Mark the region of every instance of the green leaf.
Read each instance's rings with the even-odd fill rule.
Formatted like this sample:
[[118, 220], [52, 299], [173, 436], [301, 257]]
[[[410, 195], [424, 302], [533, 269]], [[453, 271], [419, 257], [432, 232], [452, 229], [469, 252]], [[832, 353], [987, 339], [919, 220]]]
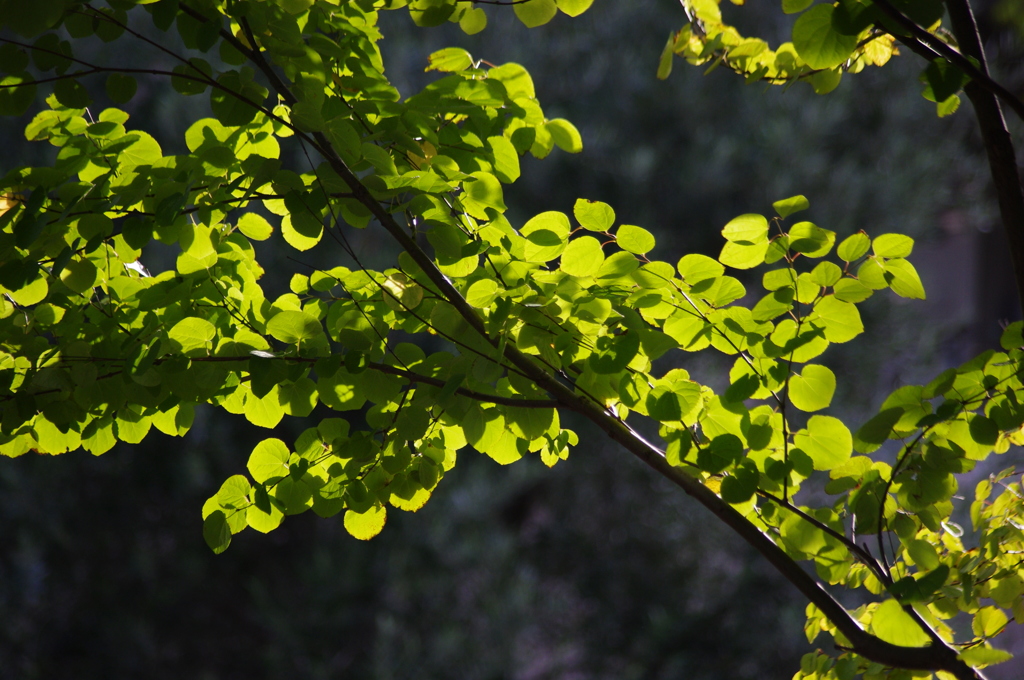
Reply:
[[866, 422], [856, 433], [854, 440], [854, 448], [860, 453], [870, 453], [876, 450], [888, 439], [896, 424], [904, 414], [904, 409], [899, 407], [882, 410]]
[[1001, 336], [1000, 342], [1003, 349], [1010, 350], [1024, 346], [1024, 322], [1020, 321], [1015, 321], [1006, 327]]
[[792, 33], [792, 41], [798, 55], [813, 69], [831, 69], [840, 65], [851, 56], [857, 44], [857, 36], [842, 35], [833, 27], [833, 18], [834, 6], [830, 4], [819, 4], [804, 12], [795, 22]]
[[468, 51], [464, 49], [455, 47], [449, 47], [435, 52], [429, 55], [428, 60], [429, 64], [425, 70], [428, 71], [435, 70], [445, 72], [458, 72], [466, 69], [473, 65], [473, 61], [472, 57]]
[[[567, 120], [559, 118], [548, 121], [544, 126], [550, 134], [555, 144], [561, 149], [569, 153], [578, 153], [582, 151], [583, 147], [581, 135], [575, 126]], [[535, 2], [540, 0], [530, 0]]]
[[606, 203], [581, 198], [577, 200], [574, 206], [574, 215], [581, 226], [591, 231], [602, 232], [609, 231], [615, 222], [615, 211]]
[[730, 475], [723, 479], [720, 489], [721, 498], [731, 504], [737, 504], [744, 503], [750, 500], [756, 492], [760, 476], [759, 472], [755, 464], [750, 459], [741, 461]]
[[204, 540], [215, 554], [221, 554], [226, 550], [231, 541], [231, 532], [224, 512], [220, 510], [216, 510], [204, 519], [202, 532]]
[[7, 116], [20, 116], [26, 113], [35, 101], [36, 95], [36, 87], [31, 76], [25, 75], [9, 75], [0, 80], [0, 115]]
[[768, 221], [764, 216], [757, 214], [743, 214], [729, 221], [722, 231], [722, 235], [729, 241], [747, 245], [766, 243], [768, 239]]
[[965, 73], [945, 59], [941, 57], [930, 62], [922, 75], [922, 79], [927, 85], [924, 96], [927, 100], [941, 103], [949, 99], [958, 93], [969, 79]]
[[800, 553], [814, 555], [827, 546], [826, 536], [823, 531], [800, 516], [795, 514], [789, 514], [780, 527], [780, 533], [787, 547]]
[[751, 311], [754, 321], [769, 321], [791, 310], [794, 291], [792, 287], [785, 287], [771, 292], [760, 300]]
[[691, 293], [716, 307], [723, 307], [743, 297], [746, 292], [744, 287], [737, 279], [727, 276], [723, 276], [715, 279], [707, 279], [700, 281], [692, 287]]
[[578, 16], [587, 10], [592, 5], [594, 0], [555, 0], [559, 10], [568, 15], [574, 17]]
[[473, 201], [485, 207], [493, 208], [503, 213], [506, 209], [503, 197], [503, 192], [499, 180], [492, 174], [478, 170], [470, 175], [473, 181], [466, 181], [463, 186], [467, 197]]
[[659, 63], [656, 73], [656, 77], [660, 80], [665, 80], [670, 76], [673, 64], [675, 51], [676, 36], [674, 32], [670, 32], [666, 43], [663, 48], [659, 58]]
[[847, 461], [852, 453], [852, 437], [847, 427], [839, 419], [828, 416], [814, 415], [808, 421], [806, 429], [800, 430], [794, 437], [794, 444], [802, 450], [811, 458], [815, 470], [830, 470]]
[[527, 262], [548, 262], [556, 258], [565, 250], [570, 229], [568, 217], [564, 213], [553, 211], [549, 211], [538, 215], [530, 219], [521, 230], [522, 235], [526, 237], [527, 242], [525, 247], [524, 258]]
[[873, 250], [876, 255], [888, 258], [904, 258], [910, 255], [912, 251], [914, 243], [913, 239], [907, 236], [900, 234], [890, 233], [881, 235], [875, 238], [873, 242]]
[[839, 281], [843, 274], [842, 270], [836, 265], [830, 262], [821, 262], [811, 271], [811, 280], [819, 285], [823, 287], [833, 286]]
[[828, 253], [835, 241], [835, 233], [818, 227], [812, 223], [804, 221], [793, 225], [789, 232], [789, 246], [791, 250], [801, 253], [809, 257], [823, 257]]
[[815, 305], [814, 310], [809, 319], [813, 324], [823, 326], [826, 339], [831, 342], [840, 343], [849, 341], [864, 331], [860, 315], [855, 305], [839, 300], [833, 294], [822, 298]]
[[250, 392], [246, 395], [243, 412], [247, 420], [258, 427], [271, 428], [276, 427], [280, 422], [285, 414], [284, 409], [279, 402], [279, 391], [276, 387], [261, 398]]
[[471, 305], [478, 308], [487, 308], [494, 300], [499, 291], [498, 283], [491, 279], [480, 279], [473, 283], [466, 292], [465, 297], [467, 302]]
[[557, 13], [558, 9], [555, 0], [526, 0], [526, 2], [517, 3], [513, 5], [514, 12], [523, 24], [530, 28], [536, 27], [548, 23]]
[[122, 74], [112, 73], [107, 77], [106, 84], [106, 90], [109, 98], [116, 104], [122, 104], [131, 100], [135, 94], [137, 89], [137, 83], [134, 77]]
[[438, 26], [446, 22], [456, 9], [456, 3], [451, 0], [410, 0], [409, 5], [410, 16], [417, 26], [426, 27]]
[[830, 405], [836, 386], [836, 379], [834, 373], [824, 365], [806, 365], [801, 374], [792, 376], [789, 382], [789, 397], [793, 405], [802, 411], [811, 412], [825, 408]]
[[982, 668], [1011, 660], [1014, 656], [1007, 651], [986, 647], [977, 646], [968, 649], [962, 650], [957, 658], [962, 660], [973, 668]]
[[896, 600], [886, 600], [873, 611], [871, 623], [871, 632], [882, 640], [896, 645], [910, 647], [922, 647], [927, 645], [931, 640]]
[[252, 488], [248, 480], [242, 475], [234, 475], [225, 480], [215, 498], [217, 502], [221, 507], [229, 509], [240, 509], [248, 506], [251, 502], [248, 497], [252, 493]]
[[174, 325], [168, 333], [169, 339], [177, 343], [181, 352], [186, 353], [199, 349], [207, 349], [216, 335], [216, 327], [207, 320], [197, 317], [187, 317]]
[[731, 240], [725, 244], [718, 258], [722, 264], [737, 269], [750, 269], [764, 263], [765, 258], [769, 245], [767, 241], [752, 245], [745, 245]]
[[92, 102], [92, 98], [87, 89], [75, 79], [63, 79], [55, 82], [54, 87], [54, 95], [59, 102], [65, 107], [73, 109], [87, 107]]
[[290, 451], [281, 439], [271, 438], [262, 441], [254, 448], [248, 460], [247, 467], [253, 479], [260, 484], [282, 478], [289, 474], [288, 462], [290, 457]]
[[990, 606], [980, 608], [975, 614], [972, 621], [972, 629], [976, 636], [987, 638], [993, 637], [999, 633], [1008, 624], [1009, 620], [1005, 613], [998, 607]]
[[743, 454], [743, 442], [735, 435], [726, 433], [714, 437], [711, 442], [699, 450], [697, 456], [697, 464], [700, 469], [711, 474], [717, 474], [739, 461]]
[[270, 498], [263, 487], [256, 487], [256, 501], [246, 509], [246, 520], [249, 526], [262, 533], [267, 533], [279, 527], [284, 518], [284, 513], [277, 500]]
[[582, 236], [569, 241], [568, 245], [561, 255], [560, 264], [560, 270], [572, 276], [583, 277], [592, 276], [599, 270], [605, 259], [604, 253], [600, 243], [596, 238], [589, 236]]
[[343, 522], [346, 530], [355, 538], [359, 540], [370, 540], [381, 532], [386, 522], [387, 516], [386, 506], [376, 505], [362, 513], [357, 513], [352, 510], [346, 511]]
[[520, 177], [521, 170], [518, 155], [514, 146], [505, 136], [493, 136], [488, 138], [488, 144], [494, 157], [494, 173], [500, 181], [507, 184], [514, 182]]
[[916, 270], [910, 262], [901, 258], [896, 258], [885, 262], [884, 268], [885, 272], [884, 276], [893, 292], [902, 297], [922, 300], [926, 298], [924, 287]]
[[859, 266], [857, 273], [857, 278], [866, 287], [873, 290], [880, 290], [886, 288], [889, 284], [885, 275], [885, 263], [883, 258], [870, 257]]
[[681, 381], [665, 384], [657, 385], [648, 393], [645, 403], [649, 416], [654, 419], [663, 422], [681, 421], [697, 404], [700, 398], [700, 387], [697, 383], [690, 381]]
[[273, 234], [273, 228], [266, 219], [256, 213], [246, 213], [240, 217], [237, 223], [237, 228], [247, 237], [253, 240], [262, 241], [267, 239]]
[[[781, 218], [785, 218], [795, 213], [809, 208], [809, 201], [804, 195], [797, 195], [792, 197], [774, 202], [773, 207]], [[784, 1], [784, 10], [785, 8], [785, 0]]]
[[612, 374], [624, 370], [629, 363], [638, 354], [640, 347], [640, 335], [634, 331], [629, 331], [621, 335], [602, 336], [595, 341], [597, 351], [589, 357], [589, 365], [597, 374]]
[[867, 253], [871, 244], [870, 238], [863, 232], [859, 232], [844, 239], [837, 250], [837, 255], [843, 260], [847, 262], [852, 262], [858, 259]]
[[274, 315], [267, 324], [267, 332], [277, 340], [290, 344], [295, 344], [322, 336], [324, 332], [320, 321], [304, 312], [292, 310], [285, 310]]
[[630, 225], [621, 225], [616, 231], [616, 241], [623, 250], [636, 254], [644, 254], [652, 250], [655, 246], [655, 237], [648, 231], [638, 226]]
[[872, 295], [873, 291], [858, 280], [850, 278], [843, 278], [835, 283], [834, 288], [834, 292], [836, 299], [846, 302], [853, 303], [858, 303], [864, 301]]
[[487, 24], [487, 16], [483, 9], [478, 7], [474, 7], [466, 10], [459, 22], [460, 27], [466, 35], [474, 35], [484, 30]]

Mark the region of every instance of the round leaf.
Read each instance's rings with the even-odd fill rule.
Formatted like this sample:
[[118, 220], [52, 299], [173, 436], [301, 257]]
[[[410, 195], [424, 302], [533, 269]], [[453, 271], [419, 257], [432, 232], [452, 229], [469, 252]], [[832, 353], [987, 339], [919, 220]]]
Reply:
[[285, 310], [274, 315], [267, 324], [267, 332], [276, 339], [289, 344], [295, 344], [321, 335], [323, 331], [320, 321], [306, 313], [294, 310]]
[[882, 640], [897, 645], [909, 647], [923, 647], [929, 643], [930, 639], [896, 600], [886, 600], [873, 613], [871, 624], [871, 631]]
[[564, 213], [549, 211], [538, 215], [529, 220], [523, 227], [521, 231], [522, 235], [526, 237], [527, 242], [525, 246], [524, 259], [529, 262], [548, 262], [559, 256], [566, 247], [570, 228], [568, 217]]
[[273, 228], [267, 220], [257, 213], [246, 213], [240, 217], [237, 223], [237, 228], [247, 237], [253, 240], [262, 241], [267, 239], [273, 234]]
[[116, 73], [112, 73], [107, 77], [106, 84], [106, 90], [108, 95], [113, 103], [122, 104], [130, 101], [135, 94], [137, 89], [137, 83], [134, 77]]
[[385, 507], [377, 505], [362, 513], [357, 513], [351, 510], [346, 511], [344, 518], [345, 529], [355, 538], [361, 540], [370, 540], [381, 532], [386, 522], [387, 512]]
[[793, 27], [792, 38], [793, 45], [800, 57], [813, 69], [831, 69], [845, 62], [853, 52], [857, 44], [857, 36], [843, 35], [834, 29], [832, 19], [834, 8], [833, 4], [819, 4], [807, 11], [798, 18]]
[[520, 2], [513, 5], [514, 12], [523, 24], [530, 28], [540, 26], [549, 22], [557, 14], [557, 6], [554, 0], [528, 0], [525, 2]]
[[579, 223], [586, 229], [593, 231], [602, 232], [608, 231], [615, 222], [615, 212], [607, 203], [580, 198], [574, 204], [574, 215]]
[[198, 317], [187, 317], [174, 325], [168, 333], [168, 337], [179, 344], [182, 352], [188, 352], [195, 349], [205, 349], [216, 335], [216, 329], [213, 324], [206, 320]]
[[569, 153], [578, 153], [582, 151], [583, 147], [581, 135], [575, 126], [567, 120], [559, 118], [546, 122], [545, 127], [550, 134], [555, 144], [561, 149]]
[[801, 374], [792, 376], [789, 383], [789, 399], [795, 407], [806, 412], [813, 412], [829, 406], [835, 392], [836, 380], [834, 373], [828, 367], [813, 364], [805, 366]]
[[848, 460], [852, 452], [852, 436], [847, 427], [835, 417], [815, 415], [808, 420], [806, 429], [799, 431], [794, 438], [794, 443], [810, 457], [815, 470], [830, 470]]
[[255, 481], [261, 484], [270, 480], [279, 479], [289, 474], [288, 462], [291, 454], [282, 440], [274, 438], [270, 438], [262, 441], [254, 448], [247, 462], [247, 468]]
[[852, 262], [858, 259], [867, 253], [871, 243], [870, 238], [863, 232], [859, 232], [844, 239], [837, 250], [837, 255], [843, 260], [847, 262]]
[[568, 15], [574, 17], [578, 16], [587, 10], [593, 4], [593, 0], [556, 0], [556, 3], [559, 10]]
[[733, 219], [722, 229], [722, 234], [728, 241], [737, 242], [743, 245], [751, 245], [767, 242], [769, 224], [765, 217], [758, 214], [744, 214]]
[[875, 255], [890, 258], [903, 258], [907, 257], [911, 254], [914, 244], [914, 240], [908, 236], [902, 234], [891, 233], [881, 235], [875, 238], [872, 244]]
[[630, 225], [622, 225], [616, 232], [616, 240], [618, 244], [622, 249], [635, 254], [644, 254], [655, 248], [655, 237], [648, 231], [638, 226]]
[[571, 276], [584, 277], [591, 276], [597, 272], [605, 260], [605, 256], [600, 242], [595, 238], [588, 235], [571, 240], [561, 256], [560, 269]]
[[473, 306], [479, 308], [486, 308], [494, 301], [499, 289], [498, 285], [493, 279], [480, 279], [472, 284], [467, 291], [465, 296], [468, 303]]
[[785, 218], [792, 214], [809, 208], [809, 201], [804, 195], [798, 195], [789, 198], [774, 202], [773, 207], [781, 218]]

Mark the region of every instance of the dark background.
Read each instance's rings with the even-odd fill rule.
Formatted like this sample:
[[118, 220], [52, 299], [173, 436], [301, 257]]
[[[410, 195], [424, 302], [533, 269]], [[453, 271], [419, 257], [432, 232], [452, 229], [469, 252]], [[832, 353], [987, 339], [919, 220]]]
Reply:
[[[385, 532], [367, 544], [350, 539], [338, 519], [295, 516], [267, 537], [247, 530], [219, 557], [208, 551], [201, 537], [200, 507], [228, 475], [242, 472], [251, 446], [268, 435], [291, 440], [307, 425], [290, 418], [272, 433], [211, 410], [198, 410], [195, 428], [182, 440], [152, 434], [141, 446], [121, 446], [97, 459], [82, 451], [55, 458], [31, 455], [0, 463], [0, 678], [168, 678], [581, 679], [762, 679], [791, 677], [808, 646], [802, 632], [804, 603], [770, 568], [697, 506], [586, 427], [569, 460], [550, 471], [534, 459], [504, 469], [468, 449], [419, 514], [391, 512]], [[514, 225], [543, 210], [569, 211], [578, 196], [612, 203], [622, 222], [643, 225], [660, 239], [655, 256], [673, 262], [685, 252], [718, 253], [722, 225], [737, 213], [770, 211], [770, 202], [800, 192], [812, 201], [808, 218], [844, 236], [862, 228], [873, 235], [898, 230], [919, 239], [913, 259], [924, 277], [930, 301], [912, 304], [881, 294], [864, 306], [867, 336], [825, 356], [842, 381], [833, 412], [855, 420], [866, 417], [893, 387], [922, 380], [992, 344], [1002, 320], [1017, 317], [987, 171], [969, 104], [945, 120], [920, 95], [920, 62], [911, 54], [849, 78], [825, 98], [801, 84], [786, 90], [749, 85], [722, 69], [706, 75], [678, 59], [668, 82], [654, 79], [661, 45], [685, 19], [677, 2], [598, 1], [589, 13], [528, 32], [503, 8], [488, 8], [489, 29], [471, 38], [449, 28], [416, 30], [405, 12], [385, 13], [383, 50], [392, 80], [406, 96], [437, 75], [423, 72], [429, 52], [454, 43], [491, 62], [519, 61], [530, 70], [547, 117], [569, 117], [583, 133], [584, 153], [523, 160], [523, 178], [506, 192]], [[183, 150], [183, 129], [206, 109], [202, 97], [182, 101], [164, 82], [143, 82], [129, 122], [156, 135], [167, 153]], [[998, 78], [1020, 93], [1020, 43], [1013, 28], [1018, 4], [978, 6]], [[779, 43], [790, 22], [771, 7], [724, 8], [743, 26]], [[49, 147], [25, 143], [20, 131], [27, 119], [0, 129], [5, 150], [0, 170], [45, 159]], [[260, 252], [271, 286], [284, 286], [293, 266], [272, 243]], [[724, 385], [723, 360], [687, 356], [683, 365], [714, 387]], [[370, 261], [390, 252], [380, 236], [369, 230], [355, 236], [357, 246]], [[91, 46], [97, 59], [123, 59], [129, 44]], [[345, 265], [340, 254], [326, 249], [310, 256]], [[142, 260], [157, 271], [164, 256], [152, 250]], [[1021, 674], [1013, 661], [1000, 669], [1007, 679]]]

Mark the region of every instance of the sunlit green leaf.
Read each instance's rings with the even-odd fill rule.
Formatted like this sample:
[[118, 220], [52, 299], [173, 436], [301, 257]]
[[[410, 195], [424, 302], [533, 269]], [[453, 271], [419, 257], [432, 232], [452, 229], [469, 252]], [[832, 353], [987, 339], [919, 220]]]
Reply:
[[830, 405], [836, 386], [836, 378], [833, 372], [825, 366], [817, 365], [807, 365], [800, 374], [794, 375], [789, 380], [789, 397], [794, 406], [803, 411], [811, 412], [826, 408]]
[[819, 4], [806, 11], [798, 18], [793, 27], [792, 36], [793, 44], [798, 54], [812, 69], [830, 69], [840, 65], [849, 58], [857, 44], [857, 37], [841, 34], [834, 28], [832, 17], [835, 8], [830, 4]]
[[555, 0], [528, 0], [525, 2], [515, 3], [513, 6], [514, 12], [523, 24], [531, 28], [539, 26], [548, 23], [556, 14], [558, 9]]
[[647, 230], [637, 226], [631, 225], [621, 225], [616, 231], [616, 241], [622, 249], [635, 254], [644, 254], [652, 250], [655, 246], [655, 240], [653, 235]]
[[897, 645], [909, 647], [922, 647], [928, 644], [930, 638], [901, 606], [896, 600], [886, 600], [873, 612], [871, 622], [871, 632], [884, 641]]
[[795, 213], [809, 208], [809, 201], [804, 195], [797, 195], [792, 197], [774, 202], [773, 207], [781, 218], [785, 218]]
[[809, 419], [806, 428], [797, 432], [794, 438], [794, 443], [810, 457], [816, 470], [829, 470], [845, 462], [850, 456], [852, 452], [852, 437], [847, 427], [835, 417], [815, 415]]
[[589, 236], [583, 236], [571, 240], [561, 256], [560, 265], [561, 270], [573, 276], [583, 277], [593, 275], [599, 270], [605, 259], [604, 253], [600, 243], [596, 238]]

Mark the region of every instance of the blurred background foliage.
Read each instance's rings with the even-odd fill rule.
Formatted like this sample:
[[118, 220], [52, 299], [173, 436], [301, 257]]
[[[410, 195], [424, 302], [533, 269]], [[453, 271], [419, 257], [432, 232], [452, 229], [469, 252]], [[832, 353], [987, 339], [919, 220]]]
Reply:
[[[348, 537], [338, 521], [299, 515], [269, 537], [246, 531], [225, 555], [215, 556], [203, 544], [198, 509], [224, 478], [242, 470], [250, 448], [268, 433], [239, 420], [200, 410], [195, 428], [183, 442], [154, 434], [138, 447], [120, 447], [98, 459], [81, 452], [54, 459], [29, 455], [0, 465], [0, 678], [279, 678], [652, 679], [787, 678], [807, 647], [802, 634], [804, 602], [768, 566], [680, 493], [587, 430], [569, 461], [549, 471], [534, 459], [504, 469], [468, 450], [425, 508], [415, 515], [393, 513], [383, 534], [365, 545]], [[643, 225], [659, 237], [658, 257], [673, 262], [685, 252], [718, 253], [721, 225], [741, 212], [768, 212], [772, 201], [801, 192], [812, 201], [808, 219], [840, 233], [901, 231], [919, 239], [915, 257], [931, 300], [908, 306], [882, 296], [865, 306], [868, 338], [825, 357], [843, 381], [833, 411], [857, 422], [896, 386], [923, 379], [989, 345], [1001, 319], [1016, 315], [1011, 287], [998, 283], [1008, 270], [980, 141], [969, 106], [943, 120], [920, 95], [922, 64], [912, 54], [850, 78], [824, 98], [802, 84], [786, 90], [745, 85], [734, 75], [677, 66], [668, 81], [655, 80], [658, 55], [667, 35], [686, 20], [676, 0], [641, 3], [601, 0], [582, 17], [527, 31], [505, 9], [488, 7], [490, 27], [478, 36], [414, 28], [404, 11], [384, 15], [384, 55], [393, 81], [407, 97], [436, 75], [423, 72], [430, 51], [457, 43], [491, 63], [520, 62], [532, 73], [547, 116], [572, 119], [584, 136], [584, 153], [523, 160], [523, 178], [506, 193], [514, 224], [544, 210], [568, 211], [578, 196], [611, 202], [622, 222]], [[208, 106], [203, 99], [181, 99], [164, 81], [141, 82], [129, 122], [154, 134], [168, 152], [184, 152], [183, 132]], [[1020, 62], [1024, 1], [977, 3], [996, 75], [1018, 93], [1024, 80]], [[790, 21], [774, 5], [725, 8], [744, 29], [782, 43]], [[52, 149], [24, 142], [20, 123], [7, 122], [0, 136], [7, 153], [0, 168], [44, 162]], [[294, 265], [272, 244], [258, 251], [272, 285], [283, 289]], [[724, 359], [687, 358], [682, 365], [716, 388], [724, 386]], [[356, 234], [354, 243], [372, 264], [394, 253], [382, 235], [370, 229]], [[95, 60], [115, 60], [133, 46], [96, 44]], [[291, 442], [305, 424], [286, 421], [273, 434]], [[339, 264], [330, 248], [311, 253], [311, 263]], [[155, 272], [167, 254], [150, 250], [142, 259]]]

